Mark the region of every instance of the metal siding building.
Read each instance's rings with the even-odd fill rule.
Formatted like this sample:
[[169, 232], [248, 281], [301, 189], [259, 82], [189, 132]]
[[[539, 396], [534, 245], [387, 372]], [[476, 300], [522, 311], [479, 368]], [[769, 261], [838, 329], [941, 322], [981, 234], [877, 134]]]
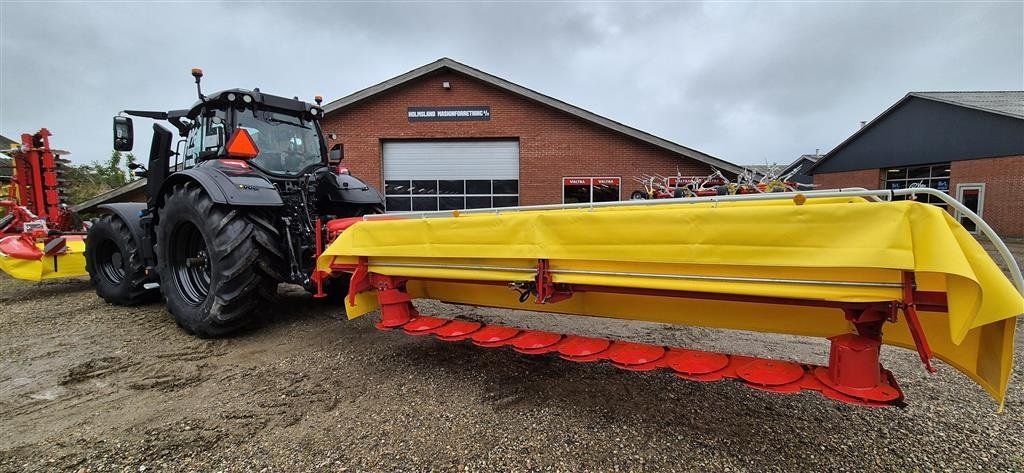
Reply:
[[1004, 237], [1024, 237], [1024, 91], [1000, 92], [911, 92], [827, 154], [810, 169], [815, 183], [824, 188], [842, 187], [901, 188], [916, 185], [935, 187], [962, 201], [982, 216]]

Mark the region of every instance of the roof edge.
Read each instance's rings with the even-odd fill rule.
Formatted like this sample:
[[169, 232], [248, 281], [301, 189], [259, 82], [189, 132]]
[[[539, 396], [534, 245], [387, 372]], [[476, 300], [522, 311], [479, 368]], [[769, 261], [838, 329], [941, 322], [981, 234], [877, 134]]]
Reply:
[[589, 122], [648, 143], [655, 146], [736, 174], [743, 173], [743, 167], [688, 147], [673, 142], [599, 115], [568, 103], [535, 91], [451, 59], [446, 57], [438, 60], [331, 102], [324, 106], [325, 115], [353, 104], [438, 70], [448, 69], [577, 117]]
[[995, 93], [1018, 92], [1016, 91], [977, 91], [979, 92], [963, 91], [935, 92], [910, 92], [908, 95], [920, 98], [976, 110], [1006, 116], [1018, 119], [1024, 119], [1024, 116], [1006, 112], [1005, 111], [982, 107], [961, 102], [941, 99], [927, 94], [940, 93]]
[[963, 103], [945, 100], [940, 99], [926, 95], [922, 95], [930, 92], [908, 92], [904, 96], [873, 119], [857, 130], [838, 145], [831, 150], [809, 168], [806, 172], [811, 173], [828, 160], [837, 152], [843, 148], [860, 135], [872, 127], [912, 97], [985, 112], [1000, 115], [1006, 116], [1017, 119], [1024, 119], [1024, 117], [995, 110], [968, 105]]

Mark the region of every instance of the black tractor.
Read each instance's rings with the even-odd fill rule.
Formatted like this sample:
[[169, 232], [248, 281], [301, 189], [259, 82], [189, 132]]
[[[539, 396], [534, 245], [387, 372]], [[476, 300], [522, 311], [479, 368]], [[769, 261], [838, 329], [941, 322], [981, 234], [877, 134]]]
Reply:
[[336, 279], [318, 282], [314, 275], [316, 254], [327, 240], [326, 221], [383, 212], [382, 194], [341, 167], [342, 149], [339, 143], [328, 151], [319, 123], [324, 113], [318, 96], [313, 104], [251, 90], [233, 89], [203, 96], [200, 85], [201, 70], [192, 70], [200, 100], [189, 109], [163, 112], [125, 110], [114, 118], [114, 149], [129, 152], [133, 146], [132, 116], [168, 121], [181, 137], [175, 142], [173, 133], [155, 122], [148, 166], [135, 166], [135, 174], [146, 179], [147, 203], [116, 203], [100, 206], [103, 213], [89, 231], [86, 243], [86, 268], [99, 296], [113, 305], [134, 305], [163, 299], [180, 327], [200, 337], [220, 336], [249, 325], [272, 307], [279, 282], [293, 283], [337, 301], [347, 290], [347, 281]]

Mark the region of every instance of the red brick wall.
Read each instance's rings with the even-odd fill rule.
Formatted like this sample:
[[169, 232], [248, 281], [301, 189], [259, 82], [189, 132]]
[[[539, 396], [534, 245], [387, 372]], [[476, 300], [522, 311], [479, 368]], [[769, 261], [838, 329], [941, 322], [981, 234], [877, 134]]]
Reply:
[[955, 197], [957, 184], [985, 183], [982, 217], [1000, 236], [1017, 238], [1024, 237], [1024, 156], [1012, 156], [951, 162], [950, 193]]
[[[627, 200], [632, 191], [640, 188], [631, 178], [642, 173], [672, 175], [678, 170], [684, 175], [708, 175], [711, 171], [707, 164], [678, 155], [589, 123], [567, 114], [456, 73], [446, 72], [420, 79], [326, 116], [323, 125], [324, 133], [338, 133], [338, 140], [328, 142], [328, 148], [337, 142], [344, 143], [345, 165], [356, 175], [382, 189], [382, 141], [390, 139], [518, 138], [520, 146], [520, 205], [560, 203], [562, 199], [562, 177], [622, 177], [621, 197]], [[457, 106], [487, 105], [491, 107], [491, 120], [485, 121], [441, 122], [408, 122], [407, 106]], [[451, 90], [442, 89], [441, 81], [450, 81]]]
[[868, 189], [876, 189], [880, 188], [881, 181], [879, 168], [862, 170], [814, 174], [814, 184], [816, 184], [818, 189], [831, 189], [849, 187], [862, 187]]

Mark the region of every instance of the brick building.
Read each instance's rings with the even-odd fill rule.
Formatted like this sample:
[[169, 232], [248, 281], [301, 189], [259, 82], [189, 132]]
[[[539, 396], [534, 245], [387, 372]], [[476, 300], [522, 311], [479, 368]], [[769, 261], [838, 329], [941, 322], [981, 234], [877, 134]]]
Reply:
[[345, 167], [385, 192], [388, 211], [434, 210], [628, 199], [639, 186], [631, 177], [646, 174], [707, 176], [715, 167], [731, 178], [743, 170], [739, 166], [610, 120], [452, 60], [444, 58], [325, 105], [324, 133], [335, 133], [337, 138], [328, 140], [328, 147], [341, 144]]
[[[817, 162], [810, 170], [819, 188], [862, 187], [870, 189], [897, 189], [916, 184], [935, 188], [946, 192], [982, 216], [1002, 237], [1024, 237], [1024, 91], [1005, 92], [912, 92], [867, 124]], [[961, 220], [970, 231], [974, 224]], [[938, 199], [933, 199], [935, 205], [942, 205]]]

